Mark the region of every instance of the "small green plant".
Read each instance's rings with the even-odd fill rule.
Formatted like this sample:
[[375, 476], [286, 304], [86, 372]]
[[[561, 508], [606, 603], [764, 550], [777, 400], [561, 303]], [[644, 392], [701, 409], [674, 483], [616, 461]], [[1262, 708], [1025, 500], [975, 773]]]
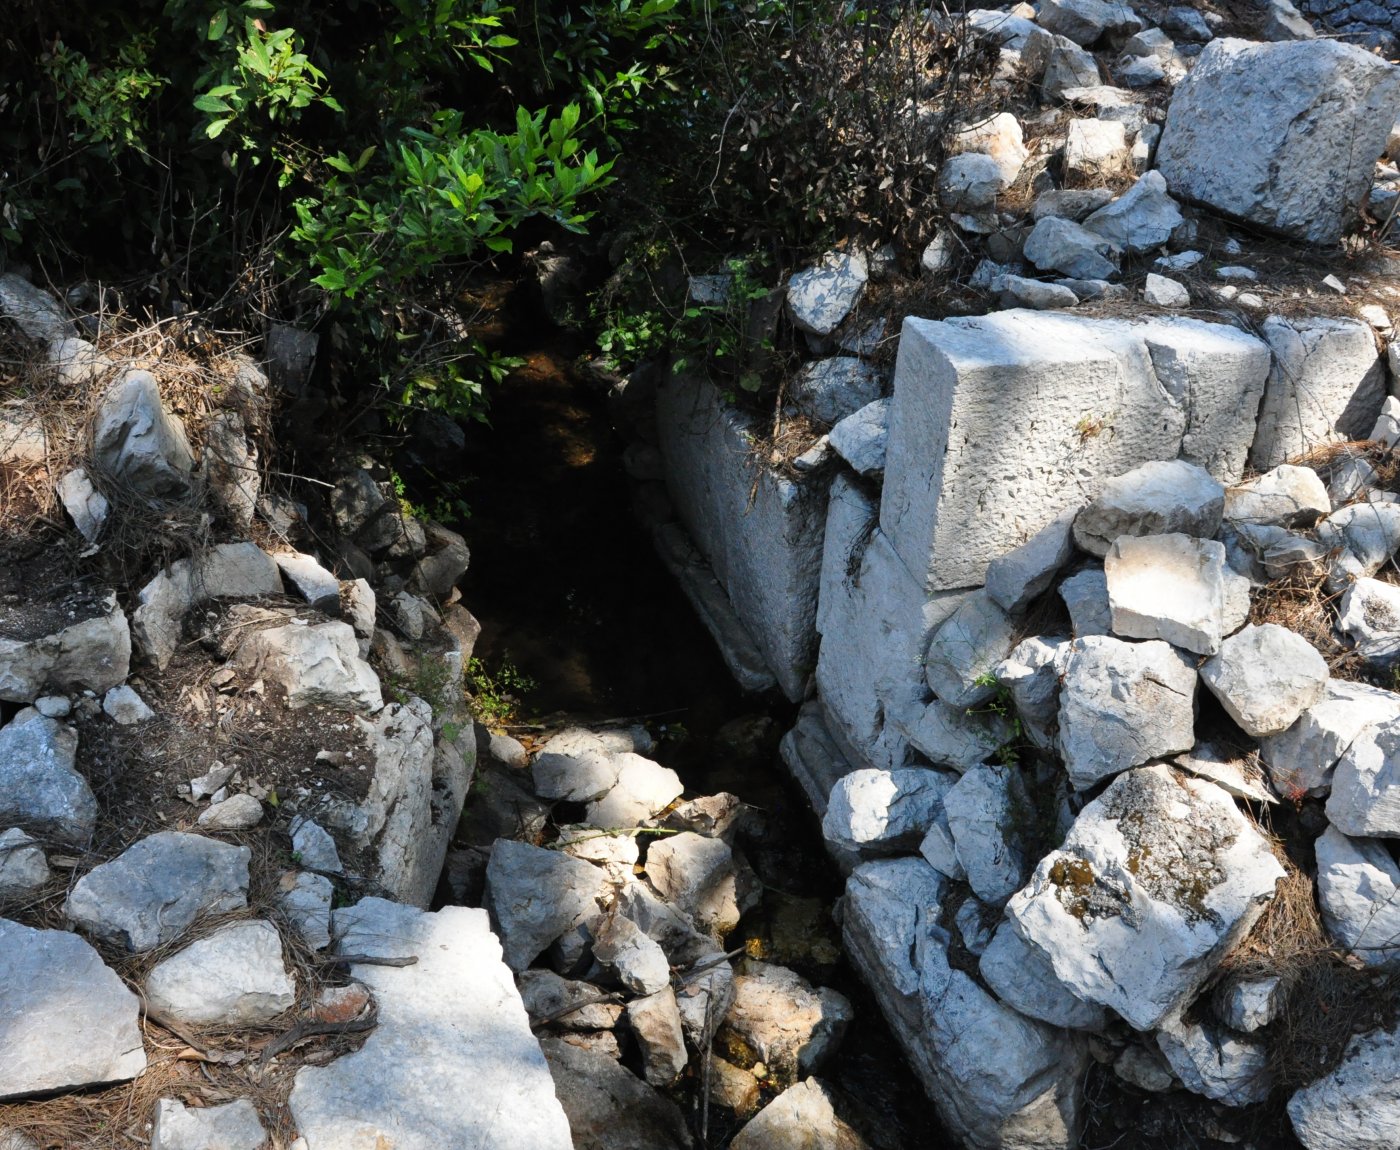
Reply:
[[503, 727], [515, 717], [522, 702], [522, 697], [537, 689], [537, 681], [520, 671], [505, 654], [494, 672], [489, 671], [483, 661], [474, 657], [469, 660], [466, 672], [466, 683], [471, 711], [474, 717], [488, 727]]
[[420, 651], [415, 654], [413, 672], [408, 675], [392, 675], [387, 677], [386, 688], [389, 695], [397, 703], [404, 704], [413, 696], [428, 703], [435, 715], [450, 711], [459, 700], [455, 690], [455, 675], [446, 660], [428, 652]]
[[722, 274], [726, 286], [718, 302], [687, 306], [676, 326], [675, 337], [678, 353], [671, 368], [676, 372], [684, 371], [692, 359], [699, 359], [714, 373], [732, 378], [743, 391], [758, 392], [764, 381], [763, 374], [750, 363], [754, 351], [771, 351], [772, 343], [769, 334], [754, 329], [754, 305], [766, 300], [776, 289], [765, 283], [761, 277], [769, 261], [760, 256], [727, 259]]
[[995, 753], [997, 762], [1004, 766], [1014, 767], [1020, 764], [1020, 747], [1024, 734], [1022, 724], [1009, 689], [999, 682], [991, 672], [985, 672], [974, 680], [974, 686], [993, 689], [994, 693], [991, 699], [979, 707], [968, 708], [966, 713], [971, 716], [989, 715], [1001, 720], [1008, 725], [1008, 738], [1000, 745]]

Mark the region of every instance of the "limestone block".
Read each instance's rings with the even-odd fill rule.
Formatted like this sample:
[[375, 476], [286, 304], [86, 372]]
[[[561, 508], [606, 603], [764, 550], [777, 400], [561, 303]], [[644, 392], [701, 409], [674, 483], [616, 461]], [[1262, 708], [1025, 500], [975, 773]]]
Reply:
[[[1114, 542], [1104, 560], [1113, 631], [1124, 638], [1161, 639], [1201, 656], [1216, 653], [1225, 634], [1243, 623], [1249, 608], [1249, 581], [1228, 568], [1223, 544], [1210, 539], [1198, 539], [1181, 533], [1136, 537], [1123, 535]], [[1242, 593], [1243, 611], [1238, 610]]]
[[230, 924], [159, 962], [147, 977], [144, 990], [149, 1005], [181, 1022], [209, 1025], [255, 1025], [266, 1023], [296, 1004], [296, 988], [282, 957], [282, 943], [276, 928], [266, 921], [253, 920]]
[[1371, 1031], [1351, 1038], [1343, 1053], [1341, 1064], [1322, 1078], [1294, 1094], [1286, 1107], [1296, 1135], [1311, 1150], [1383, 1150], [1394, 1141], [1395, 1130], [1400, 1129], [1400, 1101], [1396, 1098], [1395, 1083], [1400, 1076], [1400, 1027], [1392, 1026]]
[[1219, 653], [1203, 664], [1199, 671], [1203, 682], [1220, 701], [1232, 718], [1251, 736], [1258, 737], [1280, 733], [1292, 725], [1303, 711], [1323, 699], [1329, 675], [1326, 661], [1304, 638], [1276, 624], [1250, 625], [1222, 642]]
[[85, 777], [74, 768], [79, 741], [78, 732], [66, 724], [27, 709], [0, 730], [0, 825], [21, 824], [70, 846], [86, 846], [97, 824], [97, 801]]
[[842, 777], [832, 790], [822, 824], [824, 838], [845, 850], [868, 854], [885, 854], [911, 849], [918, 844], [942, 807], [943, 800], [956, 778], [948, 773], [922, 768], [907, 768], [892, 770], [860, 769]]
[[1011, 652], [1018, 628], [1012, 618], [995, 603], [986, 591], [976, 591], [969, 595], [935, 632], [925, 656], [925, 678], [935, 695], [949, 706], [965, 708], [978, 706], [995, 696], [995, 686], [991, 681], [993, 669]]
[[251, 1100], [241, 1099], [218, 1105], [195, 1108], [188, 1107], [176, 1099], [162, 1099], [156, 1105], [150, 1150], [258, 1150], [265, 1145], [267, 1137]]
[[1383, 842], [1366, 838], [1351, 838], [1331, 825], [1316, 841], [1318, 903], [1328, 932], [1339, 945], [1368, 965], [1400, 965], [1400, 870]]
[[1224, 488], [1202, 468], [1182, 460], [1149, 462], [1108, 480], [1098, 496], [1074, 520], [1074, 537], [1079, 546], [1093, 555], [1105, 556], [1118, 538], [1178, 534], [1210, 539], [1219, 529], [1224, 502]]
[[1390, 719], [1366, 728], [1360, 732], [1338, 761], [1332, 780], [1332, 789], [1326, 805], [1327, 816], [1337, 830], [1354, 837], [1377, 837], [1400, 838], [1400, 719]]
[[164, 409], [157, 382], [149, 372], [133, 369], [121, 376], [103, 398], [93, 420], [93, 462], [105, 473], [143, 496], [178, 497], [187, 492], [194, 461], [182, 422]]
[[822, 337], [828, 336], [844, 321], [863, 293], [869, 273], [866, 257], [861, 252], [833, 252], [826, 254], [817, 265], [796, 274], [789, 281], [786, 296], [789, 310], [798, 329]]
[[131, 633], [126, 616], [117, 604], [115, 594], [111, 594], [105, 605], [105, 614], [70, 625], [51, 634], [30, 640], [0, 635], [0, 701], [29, 703], [48, 690], [65, 692], [82, 689], [102, 693], [124, 681], [130, 671]]
[[557, 852], [506, 839], [498, 839], [492, 850], [486, 877], [486, 899], [509, 966], [516, 971], [525, 969], [539, 953], [570, 929], [598, 917], [598, 898], [604, 893], [605, 873], [591, 864]]

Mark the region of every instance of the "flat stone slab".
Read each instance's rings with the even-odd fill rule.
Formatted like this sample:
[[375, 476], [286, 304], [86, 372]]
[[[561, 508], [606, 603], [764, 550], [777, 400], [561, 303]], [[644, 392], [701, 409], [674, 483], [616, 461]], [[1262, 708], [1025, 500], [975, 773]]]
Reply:
[[360, 1050], [323, 1067], [305, 1067], [298, 1072], [288, 1105], [308, 1150], [393, 1146], [393, 1150], [441, 1150], [445, 1147], [489, 1147], [502, 1150], [572, 1150], [569, 1126], [519, 994], [482, 909], [448, 906], [433, 914], [373, 897], [335, 914], [340, 952], [385, 957], [417, 957], [415, 965], [401, 968], [354, 964], [350, 974], [368, 986], [378, 1005], [378, 1024]]
[[65, 931], [39, 930], [0, 918], [0, 1101], [60, 1090], [128, 1080], [144, 1072], [146, 1061], [139, 1024], [140, 1001], [82, 938]]
[[1223, 637], [1246, 622], [1250, 605], [1249, 581], [1227, 567], [1225, 546], [1215, 540], [1194, 538], [1180, 533], [1139, 537], [1122, 536], [1113, 542], [1104, 561], [1113, 632], [1127, 638], [1160, 639], [1198, 655], [1212, 655], [1218, 650]]
[[220, 1105], [197, 1108], [188, 1107], [176, 1099], [160, 1099], [156, 1107], [150, 1150], [261, 1150], [268, 1139], [253, 1104], [249, 1099], [240, 1099]]

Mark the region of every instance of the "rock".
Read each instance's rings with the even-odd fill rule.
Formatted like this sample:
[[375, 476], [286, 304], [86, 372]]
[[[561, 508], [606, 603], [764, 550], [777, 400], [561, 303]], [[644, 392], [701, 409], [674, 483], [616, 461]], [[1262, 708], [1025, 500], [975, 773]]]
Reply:
[[680, 1016], [674, 992], [668, 985], [656, 992], [633, 1000], [627, 1006], [628, 1024], [641, 1050], [644, 1077], [649, 1084], [659, 1087], [671, 1084], [684, 1072], [688, 1059]]
[[1212, 1026], [1188, 1022], [1174, 1016], [1164, 1021], [1155, 1034], [1159, 1048], [1176, 1075], [1187, 1089], [1230, 1106], [1241, 1107], [1264, 1101], [1272, 1089], [1272, 1079], [1268, 1070], [1268, 1055], [1264, 1046]]
[[1019, 771], [1008, 767], [984, 765], [969, 770], [948, 792], [944, 800], [947, 824], [968, 882], [979, 899], [995, 906], [1001, 906], [1024, 882], [1030, 868], [1025, 841], [1034, 810]]
[[278, 904], [286, 921], [297, 933], [305, 944], [314, 950], [324, 949], [332, 941], [329, 932], [334, 889], [330, 879], [322, 875], [303, 872], [286, 872], [279, 884]]
[[1161, 19], [1161, 27], [1178, 40], [1193, 43], [1208, 43], [1214, 38], [1209, 24], [1200, 11], [1190, 6], [1179, 6], [1169, 9]]
[[196, 560], [180, 560], [156, 575], [139, 593], [138, 606], [133, 615], [132, 627], [138, 646], [163, 670], [180, 642], [182, 621], [190, 609], [206, 600], [223, 598], [250, 599], [282, 593], [283, 587], [275, 561], [252, 543], [219, 544]]
[[787, 305], [797, 329], [821, 337], [829, 336], [845, 320], [863, 293], [868, 277], [868, 266], [865, 256], [858, 251], [846, 252], [832, 252], [826, 254], [818, 265], [796, 274], [789, 281], [786, 292]]
[[262, 821], [263, 811], [261, 801], [248, 794], [238, 794], [211, 806], [199, 815], [198, 825], [210, 831], [229, 831], [250, 829]]
[[265, 1145], [267, 1137], [252, 1101], [244, 1099], [196, 1109], [187, 1107], [176, 1099], [162, 1098], [156, 1105], [150, 1150], [258, 1150]]
[[1121, 536], [1181, 534], [1207, 539], [1214, 537], [1219, 527], [1224, 504], [1224, 488], [1201, 467], [1182, 460], [1148, 462], [1107, 482], [1099, 496], [1079, 513], [1072, 527], [1076, 544], [1091, 554], [1105, 556], [1113, 542]]
[[1364, 684], [1329, 679], [1322, 699], [1303, 711], [1295, 723], [1284, 731], [1260, 739], [1260, 754], [1275, 788], [1285, 798], [1300, 799], [1306, 796], [1322, 797], [1330, 792], [1334, 766], [1359, 734], [1368, 726], [1400, 718], [1400, 695]]
[[256, 452], [250, 448], [241, 414], [226, 410], [218, 413], [206, 423], [204, 429], [203, 466], [215, 503], [230, 525], [240, 531], [246, 531], [252, 522], [259, 496], [260, 476]]
[[[339, 611], [350, 624], [358, 638], [361, 657], [367, 657], [376, 628], [377, 610], [377, 596], [368, 582], [363, 577], [345, 581], [341, 588]], [[470, 658], [470, 651], [463, 654], [464, 661]]]
[[1080, 814], [1061, 848], [1044, 857], [1028, 885], [1009, 902], [1006, 914], [1017, 934], [1048, 957], [1057, 978], [1078, 998], [1114, 1009], [1135, 1029], [1152, 1030], [1189, 1001], [1225, 954], [1255, 923], [1284, 873], [1266, 841], [1222, 789], [1159, 764], [1122, 774]]
[[584, 821], [589, 825], [605, 829], [624, 829], [639, 825], [666, 808], [683, 793], [683, 785], [675, 772], [639, 755], [623, 752], [615, 757], [619, 767], [617, 783], [608, 793], [588, 806]]
[[0, 311], [14, 322], [29, 340], [46, 345], [54, 345], [76, 336], [77, 330], [59, 301], [50, 293], [33, 285], [24, 278], [14, 273], [0, 274]]
[[577, 825], [560, 826], [556, 847], [572, 857], [599, 864], [612, 879], [620, 881], [632, 875], [639, 858], [639, 848], [635, 836], [630, 834], [601, 834], [594, 828]]
[[1266, 0], [1264, 7], [1265, 19], [1259, 30], [1259, 35], [1262, 40], [1274, 42], [1292, 40], [1304, 40], [1316, 38], [1317, 32], [1309, 22], [1289, 0]]
[[1393, 718], [1364, 728], [1338, 760], [1332, 780], [1332, 789], [1326, 805], [1327, 816], [1337, 830], [1354, 837], [1400, 837], [1400, 718]]
[[[589, 983], [567, 980], [549, 970], [529, 969], [519, 973], [518, 983], [523, 1002], [533, 1024], [538, 1026], [547, 1018], [553, 1019], [548, 1025], [567, 1030], [612, 1029], [623, 1014], [623, 1006], [607, 1001], [590, 1001], [599, 997], [599, 988]], [[577, 1009], [561, 1014], [565, 1008], [576, 1005]]]
[[1250, 736], [1259, 737], [1280, 733], [1292, 725], [1299, 715], [1324, 697], [1329, 674], [1326, 661], [1304, 638], [1276, 624], [1250, 625], [1222, 642], [1219, 653], [1202, 665], [1200, 673], [1203, 682], [1221, 702], [1227, 712]]
[[531, 770], [534, 792], [543, 798], [552, 801], [591, 802], [604, 796], [617, 782], [621, 765], [598, 737], [581, 730], [569, 730], [548, 740], [536, 756]]
[[810, 1078], [788, 1088], [748, 1122], [730, 1144], [732, 1150], [870, 1150], [866, 1141], [837, 1114], [831, 1090], [818, 1079]]
[[720, 839], [706, 838], [690, 831], [653, 842], [648, 849], [645, 865], [648, 879], [661, 897], [677, 909], [691, 917], [700, 929], [718, 938], [727, 934], [737, 926], [742, 913], [757, 904], [758, 894], [757, 885], [744, 863], [735, 858], [729, 845]]
[[976, 213], [992, 207], [998, 194], [1006, 188], [1001, 165], [991, 156], [974, 152], [968, 152], [948, 158], [940, 168], [937, 185], [940, 204], [949, 212]]
[[1100, 76], [1097, 63], [1092, 55], [1066, 37], [1056, 36], [1046, 54], [1046, 63], [1041, 82], [1041, 89], [1045, 96], [1059, 96], [1066, 100], [1071, 91], [1100, 86]]
[[437, 523], [431, 521], [424, 528], [431, 551], [416, 562], [409, 576], [408, 586], [411, 591], [443, 599], [451, 597], [458, 579], [467, 571], [470, 561], [470, 552], [462, 536]]
[[1016, 624], [984, 591], [973, 593], [957, 608], [934, 634], [924, 660], [925, 679], [937, 697], [949, 706], [966, 708], [978, 706], [993, 697], [996, 688], [990, 677], [994, 669], [1010, 652], [1015, 640]]
[[0, 1101], [132, 1079], [146, 1070], [146, 1060], [139, 1023], [140, 1001], [84, 940], [61, 930], [39, 930], [0, 917]]
[[71, 727], [32, 711], [22, 712], [0, 730], [0, 825], [21, 824], [34, 831], [50, 835], [69, 846], [86, 846], [97, 825], [97, 802], [86, 779], [74, 768], [79, 736]]
[[670, 985], [670, 966], [660, 946], [629, 919], [616, 913], [605, 919], [594, 931], [593, 954], [596, 961], [611, 970], [621, 984], [634, 995], [653, 995]]
[[304, 1065], [297, 1073], [288, 1104], [292, 1119], [310, 1147], [391, 1146], [396, 1150], [441, 1150], [446, 1146], [488, 1146], [506, 1137], [533, 1150], [570, 1150], [569, 1129], [518, 995], [483, 910], [450, 906], [432, 914], [377, 898], [364, 898], [355, 906], [335, 912], [340, 952], [388, 957], [417, 956], [416, 964], [403, 968], [351, 964], [350, 975], [368, 986], [378, 1006], [377, 1024], [362, 1048], [323, 1067]]
[[948, 137], [944, 153], [951, 156], [967, 152], [986, 154], [995, 160], [999, 167], [1003, 188], [1010, 187], [1015, 181], [1029, 155], [1029, 150], [1025, 147], [1021, 125], [1014, 115], [1008, 112], [1001, 112], [958, 128]]
[[1278, 804], [1278, 799], [1266, 783], [1253, 755], [1211, 742], [1201, 742], [1190, 752], [1176, 756], [1173, 761], [1177, 767], [1197, 777], [1213, 782], [1234, 797], [1262, 804]]
[[1147, 28], [1130, 37], [1123, 45], [1122, 52], [1124, 56], [1141, 57], [1151, 56], [1163, 60], [1171, 59], [1176, 48], [1170, 36], [1159, 28]]
[[709, 1061], [710, 1081], [710, 1095], [713, 1102], [732, 1111], [737, 1119], [746, 1120], [757, 1112], [762, 1104], [759, 1083], [749, 1071], [743, 1070], [717, 1055], [711, 1055]]
[[319, 824], [306, 817], [298, 816], [292, 820], [291, 831], [294, 861], [303, 867], [335, 876], [342, 873], [342, 866], [334, 838]]
[[34, 701], [33, 706], [43, 717], [56, 719], [68, 717], [72, 712], [72, 704], [66, 696], [56, 695], [52, 696], [42, 696]]
[[530, 763], [530, 752], [517, 739], [505, 734], [489, 733], [488, 752], [492, 758], [506, 766], [518, 770], [527, 767]]
[[1393, 966], [1400, 962], [1400, 869], [1382, 841], [1366, 838], [1350, 838], [1335, 826], [1329, 826], [1316, 841], [1318, 901], [1327, 930], [1337, 944], [1366, 964]]
[[1392, 666], [1400, 657], [1400, 589], [1392, 584], [1360, 577], [1348, 586], [1342, 597], [1340, 614], [1337, 623], [1338, 630], [1353, 640], [1356, 652], [1368, 662], [1384, 667]]
[[1075, 636], [1106, 635], [1111, 631], [1111, 610], [1108, 596], [1106, 575], [1101, 569], [1092, 568], [1081, 571], [1061, 582], [1059, 592], [1069, 612]]
[[[998, 684], [1009, 692], [1023, 733], [1037, 746], [1048, 751], [1055, 748], [1054, 729], [1058, 721], [1060, 680], [1065, 670], [1070, 648], [1069, 641], [1061, 638], [1036, 636], [1022, 641], [994, 671]], [[1003, 743], [1015, 737], [1013, 729], [1005, 732]], [[983, 754], [981, 762], [991, 756]]]
[[1339, 590], [1353, 579], [1374, 575], [1400, 547], [1400, 505], [1366, 502], [1340, 508], [1319, 524], [1316, 530], [1316, 539], [1324, 548], [1338, 553], [1331, 565], [1328, 584], [1330, 590]]
[[1160, 639], [1199, 655], [1215, 655], [1225, 634], [1243, 624], [1249, 609], [1249, 581], [1228, 568], [1223, 544], [1178, 533], [1138, 537], [1122, 536], [1113, 543], [1104, 559], [1113, 633], [1126, 638]]
[[1184, 308], [1190, 306], [1191, 298], [1189, 290], [1178, 281], [1149, 272], [1146, 278], [1144, 290], [1144, 298], [1147, 303], [1168, 308]]
[[853, 852], [874, 854], [895, 852], [915, 847], [930, 827], [954, 778], [942, 772], [920, 768], [888, 770], [865, 769], [853, 771], [841, 778], [831, 792], [821, 826], [826, 841]]
[[1113, 1063], [1114, 1072], [1120, 1079], [1137, 1088], [1152, 1093], [1162, 1093], [1177, 1087], [1178, 1081], [1160, 1052], [1156, 1048], [1135, 1043], [1125, 1047]]
[[154, 713], [135, 690], [129, 686], [124, 685], [108, 690], [103, 699], [103, 711], [119, 725], [125, 726], [132, 725], [154, 718]]
[[131, 639], [126, 616], [117, 605], [115, 595], [109, 595], [103, 615], [73, 624], [53, 633], [31, 640], [0, 635], [0, 700], [27, 703], [46, 691], [64, 691], [89, 690], [102, 693], [125, 680], [129, 671], [131, 651]]
[[693, 1144], [680, 1109], [610, 1057], [569, 1045], [557, 1039], [545, 1038], [539, 1043], [553, 1077], [554, 1089], [568, 1119], [574, 1150], [690, 1150]]
[[66, 473], [57, 485], [57, 492], [69, 516], [80, 533], [89, 543], [96, 543], [107, 520], [110, 508], [108, 500], [96, 489], [86, 469], [80, 467]]
[[369, 473], [361, 469], [352, 469], [339, 478], [329, 498], [333, 521], [339, 533], [370, 553], [383, 551], [403, 535], [403, 516], [398, 506], [386, 497]]
[[1309, 1150], [1383, 1150], [1394, 1141], [1394, 1131], [1400, 1127], [1400, 1105], [1394, 1089], [1400, 1057], [1400, 1027], [1391, 1026], [1352, 1037], [1346, 1045], [1340, 1065], [1315, 1082], [1295, 1093], [1286, 1106], [1295, 1134]]
[[230, 924], [159, 962], [147, 977], [144, 989], [149, 1005], [179, 1021], [205, 1025], [260, 1025], [268, 1022], [296, 1004], [296, 987], [283, 961], [281, 940], [276, 928], [266, 921], [253, 920]]
[[286, 692], [288, 706], [294, 709], [317, 705], [352, 711], [373, 712], [384, 706], [377, 675], [359, 655], [359, 643], [351, 626], [338, 620], [303, 626], [289, 625], [251, 632], [240, 644], [233, 661], [251, 675], [280, 685]]
[[[1174, 193], [1230, 215], [1315, 244], [1334, 244], [1354, 221], [1371, 179], [1373, 159], [1383, 151], [1400, 95], [1400, 72], [1358, 47], [1324, 39], [1267, 44], [1220, 38], [1207, 45], [1190, 74], [1175, 88], [1158, 154], [1158, 165]], [[1289, 179], [1280, 185], [1273, 174], [1288, 171]]]
[[998, 277], [993, 286], [1000, 294], [1000, 303], [1003, 308], [1025, 307], [1038, 310], [1072, 307], [1079, 303], [1079, 297], [1070, 288], [1024, 277], [1007, 274]]
[[1260, 327], [1274, 358], [1250, 456], [1251, 465], [1262, 472], [1325, 443], [1369, 437], [1385, 396], [1385, 375], [1372, 332], [1359, 320], [1329, 317], [1289, 318], [1270, 315]]
[[1021, 938], [1009, 924], [1002, 922], [979, 960], [979, 971], [987, 985], [1003, 1003], [1024, 1015], [1061, 1028], [1083, 1030], [1101, 1030], [1109, 1017], [1103, 1007], [1079, 999], [1060, 982], [1044, 953]]
[[180, 832], [159, 832], [142, 839], [111, 860], [92, 869], [77, 881], [64, 907], [69, 922], [96, 937], [136, 954], [177, 939], [202, 914], [241, 910], [247, 903], [249, 847], [227, 845], [205, 836]]
[[1081, 791], [1104, 779], [1158, 757], [1188, 750], [1195, 744], [1196, 662], [1164, 642], [1128, 643], [1106, 636], [1090, 636], [1074, 640], [1070, 647], [1064, 673], [1059, 713], [1059, 745], [1071, 783]]
[[1279, 526], [1288, 528], [1309, 527], [1331, 512], [1331, 503], [1326, 489], [1316, 471], [1310, 468], [1290, 465], [1280, 465], [1272, 470], [1227, 490], [1223, 516], [1226, 521]]
[[939, 229], [921, 254], [920, 267], [923, 272], [930, 275], [942, 274], [952, 269], [957, 261], [959, 248], [953, 233], [945, 229]]
[[44, 887], [52, 877], [43, 849], [36, 841], [18, 827], [0, 833], [0, 900], [23, 899]]
[[333, 614], [339, 614], [341, 591], [339, 580], [312, 556], [298, 552], [276, 552], [272, 557], [276, 563], [285, 583], [295, 588], [297, 593], [310, 604], [324, 609]]
[[404, 639], [415, 643], [441, 626], [441, 619], [437, 612], [427, 600], [402, 590], [392, 597], [386, 606], [390, 619]]
[[486, 877], [486, 901], [501, 942], [507, 965], [516, 972], [527, 968], [538, 954], [566, 932], [598, 917], [598, 899], [604, 892], [604, 875], [598, 868], [564, 854], [501, 838], [493, 847]]
[[92, 459], [98, 468], [116, 482], [126, 486], [139, 495], [159, 498], [183, 496], [187, 492], [194, 462], [182, 422], [165, 411], [157, 382], [149, 372], [133, 368], [125, 372], [103, 397], [94, 417], [92, 436]]
[[1263, 977], [1236, 981], [1218, 990], [1215, 997], [1216, 1009], [1223, 1022], [1232, 1029], [1244, 1033], [1254, 1033], [1274, 1021], [1283, 1005], [1281, 993], [1282, 979], [1278, 974]]
[[[1095, 119], [1076, 119], [1069, 122], [1064, 152], [1064, 170], [1067, 181], [1084, 184], [1098, 184], [1126, 168], [1129, 151], [1124, 126], [1121, 122]], [[1086, 220], [1086, 227], [1092, 229]]]
[[1120, 59], [1113, 71], [1119, 82], [1131, 89], [1142, 89], [1164, 82], [1171, 75], [1179, 73], [1179, 67], [1172, 67], [1175, 61], [1165, 61], [1155, 56], [1145, 56]]
[[1143, 27], [1143, 22], [1127, 4], [1110, 2], [1103, 0], [1043, 0], [1038, 10], [1037, 21], [1042, 27], [1054, 34], [1064, 36], [1087, 48], [1104, 36], [1120, 40], [1132, 35]]
[[747, 1066], [762, 1061], [781, 1083], [816, 1074], [834, 1053], [855, 1016], [848, 998], [829, 988], [814, 988], [811, 983], [784, 967], [746, 959], [735, 978], [734, 999], [716, 1037], [719, 1048], [733, 1060]]
[[965, 771], [990, 758], [998, 749], [1014, 739], [1015, 733], [1011, 722], [1007, 717], [988, 712], [969, 713], [966, 709], [952, 707], [933, 699], [914, 721], [901, 724], [910, 744], [936, 766]]
[[1024, 246], [1025, 256], [1041, 271], [1058, 271], [1068, 276], [1085, 279], [1109, 279], [1117, 274], [1113, 245], [1102, 237], [1069, 220], [1054, 216], [1047, 216], [1036, 223]]
[[883, 473], [888, 432], [890, 399], [882, 398], [874, 401], [836, 423], [832, 428], [829, 437], [831, 447], [856, 471], [863, 476]]

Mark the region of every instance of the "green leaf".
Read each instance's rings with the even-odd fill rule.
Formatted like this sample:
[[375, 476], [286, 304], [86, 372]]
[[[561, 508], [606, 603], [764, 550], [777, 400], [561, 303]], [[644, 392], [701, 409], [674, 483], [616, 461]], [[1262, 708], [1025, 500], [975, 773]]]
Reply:
[[499, 253], [508, 253], [512, 251], [512, 242], [509, 238], [502, 236], [487, 237], [483, 241], [484, 245], [488, 250]]
[[330, 167], [337, 171], [347, 174], [351, 174], [355, 172], [356, 168], [343, 155], [325, 156], [323, 161]]
[[232, 122], [232, 117], [214, 121], [206, 126], [205, 131], [206, 137], [211, 140], [217, 138]]
[[210, 19], [206, 36], [210, 42], [221, 40], [228, 26], [228, 14], [227, 9], [221, 9]]
[[199, 111], [215, 114], [233, 111], [231, 105], [225, 100], [210, 93], [203, 93], [194, 99], [194, 105]]

